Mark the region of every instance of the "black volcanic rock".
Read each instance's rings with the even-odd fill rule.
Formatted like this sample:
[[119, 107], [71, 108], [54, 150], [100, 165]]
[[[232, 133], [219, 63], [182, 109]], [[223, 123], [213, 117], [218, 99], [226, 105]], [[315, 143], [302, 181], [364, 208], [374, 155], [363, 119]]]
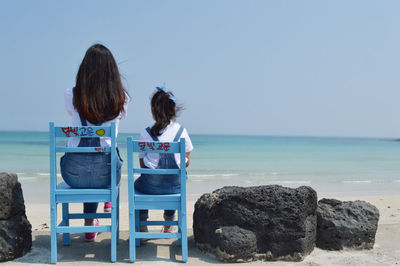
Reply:
[[20, 213], [25, 213], [25, 208], [21, 185], [18, 181], [18, 178], [16, 174], [2, 172], [0, 175], [0, 220], [8, 219], [9, 218]]
[[31, 225], [27, 219], [25, 212], [25, 206], [21, 187], [16, 174], [0, 173], [0, 261], [7, 261], [24, 255], [30, 251], [32, 243]]
[[333, 199], [322, 199], [318, 202], [317, 215], [317, 240], [316, 244], [318, 248], [329, 250], [340, 250], [346, 247], [360, 249], [372, 249], [375, 241], [375, 236], [377, 229], [379, 217], [379, 210], [374, 206], [364, 201], [341, 201]]
[[273, 185], [253, 187], [224, 187], [211, 193], [205, 194], [196, 202], [193, 217], [193, 226], [195, 241], [198, 247], [205, 251], [210, 251], [218, 255], [221, 260], [238, 262], [258, 259], [275, 260], [287, 260], [300, 261], [314, 249], [316, 237], [316, 219], [317, 197], [316, 193], [312, 188], [303, 186], [296, 189]]

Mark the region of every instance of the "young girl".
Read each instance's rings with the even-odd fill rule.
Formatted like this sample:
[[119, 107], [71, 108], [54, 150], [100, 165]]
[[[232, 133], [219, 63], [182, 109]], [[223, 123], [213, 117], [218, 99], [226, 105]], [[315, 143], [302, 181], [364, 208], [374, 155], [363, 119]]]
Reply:
[[[76, 79], [76, 84], [74, 88], [67, 89], [64, 94], [65, 104], [67, 112], [72, 118], [72, 126], [108, 126], [114, 121], [116, 125], [116, 132], [118, 135], [118, 129], [119, 121], [126, 116], [129, 97], [122, 84], [118, 68], [113, 56], [111, 52], [104, 46], [99, 44], [95, 44], [88, 49], [78, 71]], [[111, 180], [111, 167], [110, 165], [111, 157], [110, 153], [66, 153], [61, 159], [60, 163], [62, 176], [65, 182], [70, 186], [74, 188], [106, 188], [110, 186]], [[93, 138], [70, 138], [68, 142], [68, 147], [98, 147], [111, 146], [111, 139], [95, 137]], [[84, 203], [84, 213], [96, 213], [97, 209], [98, 203]], [[121, 176], [121, 168], [122, 162], [117, 149], [117, 184]], [[96, 237], [97, 233], [85, 233], [85, 239], [92, 242]], [[99, 225], [98, 220], [89, 219], [85, 219], [85, 225]], [[104, 208], [105, 211], [110, 211], [111, 203], [105, 203]]]
[[[193, 149], [192, 143], [186, 130], [181, 125], [174, 121], [176, 115], [180, 108], [177, 107], [175, 98], [172, 93], [167, 91], [164, 85], [163, 87], [158, 87], [151, 100], [151, 109], [153, 118], [156, 122], [151, 128], [149, 127], [141, 133], [140, 139], [146, 141], [156, 141], [167, 142], [178, 141], [182, 138], [185, 138], [186, 148], [186, 166], [189, 166], [190, 160], [190, 153]], [[143, 193], [150, 194], [172, 194], [180, 192], [180, 179], [179, 175], [156, 175], [142, 174], [135, 182], [135, 188]], [[162, 169], [172, 169], [180, 167], [180, 158], [179, 154], [168, 154], [148, 153], [139, 153], [139, 160], [141, 168]], [[167, 221], [173, 220], [174, 216], [175, 210], [165, 210], [163, 218]], [[144, 210], [140, 212], [140, 220], [148, 220], [148, 211]], [[162, 232], [173, 232], [172, 226], [165, 226]], [[147, 231], [147, 227], [143, 227], [140, 231]]]

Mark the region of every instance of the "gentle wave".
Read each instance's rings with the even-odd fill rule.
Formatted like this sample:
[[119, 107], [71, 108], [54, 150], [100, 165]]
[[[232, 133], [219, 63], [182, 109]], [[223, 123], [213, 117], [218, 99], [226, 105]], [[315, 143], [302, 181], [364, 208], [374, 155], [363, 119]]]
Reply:
[[18, 179], [25, 181], [28, 180], [38, 180], [39, 178], [38, 177], [30, 176], [25, 176]]
[[347, 184], [360, 183], [378, 183], [373, 181], [374, 180], [345, 180], [343, 181], [339, 181], [339, 182]]
[[219, 175], [215, 174], [190, 174], [187, 176], [192, 177], [216, 177]]
[[313, 182], [310, 180], [303, 180], [305, 181], [301, 180], [295, 181], [288, 180], [285, 180], [281, 181], [273, 181], [273, 183], [282, 184], [310, 184]]
[[237, 173], [223, 173], [221, 174], [191, 174], [187, 175], [190, 177], [194, 177], [194, 178], [198, 177], [202, 178], [213, 177], [229, 177], [238, 176], [241, 174]]
[[225, 177], [238, 176], [240, 175], [238, 174], [221, 174], [221, 176]]
[[48, 146], [49, 144], [49, 142], [47, 141], [21, 141], [5, 140], [7, 141], [2, 140], [1, 139], [0, 144], [15, 145], [33, 145], [44, 146]]

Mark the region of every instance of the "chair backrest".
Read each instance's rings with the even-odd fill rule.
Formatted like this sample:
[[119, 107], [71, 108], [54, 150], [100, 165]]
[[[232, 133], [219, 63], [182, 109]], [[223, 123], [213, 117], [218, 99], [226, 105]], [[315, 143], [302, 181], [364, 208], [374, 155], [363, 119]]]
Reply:
[[[111, 153], [111, 188], [116, 188], [116, 130], [115, 124], [113, 121], [110, 126], [81, 126], [77, 127], [65, 126], [54, 126], [54, 122], [49, 122], [50, 142], [50, 189], [52, 194], [56, 190], [57, 182], [57, 163], [56, 154], [57, 152], [86, 153], [91, 153], [102, 152]], [[111, 140], [111, 147], [75, 147], [57, 146], [57, 138], [92, 138], [94, 137], [109, 137]]]
[[[180, 175], [180, 185], [182, 197], [186, 197], [186, 166], [185, 139], [181, 138], [179, 142], [170, 142], [148, 141], [139, 141], [135, 140], [134, 141], [132, 137], [128, 137], [127, 141], [128, 163], [128, 178], [131, 179], [135, 173], [142, 174], [176, 174]], [[133, 157], [133, 153], [180, 153], [180, 169], [160, 169], [138, 168], [134, 167]]]

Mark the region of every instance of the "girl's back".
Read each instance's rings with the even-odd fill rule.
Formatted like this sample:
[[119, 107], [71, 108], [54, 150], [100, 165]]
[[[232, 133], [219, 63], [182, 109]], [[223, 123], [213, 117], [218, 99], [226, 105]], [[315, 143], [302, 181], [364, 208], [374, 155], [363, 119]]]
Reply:
[[[193, 149], [192, 143], [186, 129], [178, 123], [174, 121], [176, 115], [180, 108], [177, 107], [175, 98], [171, 92], [167, 92], [165, 87], [157, 87], [157, 92], [152, 96], [151, 105], [152, 114], [155, 124], [151, 127], [146, 128], [140, 135], [140, 140], [146, 141], [154, 141], [169, 142], [178, 141], [184, 137], [186, 144], [186, 165], [188, 166], [190, 162], [190, 153]], [[151, 194], [165, 194], [178, 193], [180, 190], [180, 181], [178, 175], [152, 175], [144, 174], [135, 181], [135, 188], [144, 193]], [[157, 153], [139, 153], [139, 159], [141, 167], [154, 169], [158, 168], [167, 169], [171, 169], [180, 167], [180, 158], [179, 154], [161, 155]]]
[[[186, 167], [190, 162], [190, 153], [193, 149], [193, 145], [187, 132], [180, 124], [174, 122], [177, 112], [180, 108], [176, 106], [176, 100], [172, 93], [167, 91], [164, 87], [157, 87], [157, 91], [153, 96], [151, 102], [151, 108], [152, 114], [155, 124], [151, 127], [146, 128], [141, 134], [140, 139], [144, 141], [156, 141], [167, 142], [180, 141], [181, 138], [184, 138], [186, 143], [185, 149], [186, 155]], [[180, 175], [158, 175], [142, 174], [135, 182], [135, 189], [147, 194], [169, 194], [180, 193]], [[147, 153], [139, 153], [139, 160], [142, 168], [154, 168], [168, 169], [180, 167], [180, 155], [167, 154]], [[164, 210], [164, 219], [170, 221], [174, 219], [175, 210]], [[140, 210], [140, 220], [144, 221], [148, 219], [148, 210]], [[164, 226], [162, 232], [172, 233], [174, 230], [172, 226]], [[139, 229], [145, 233], [148, 229], [144, 226]]]

